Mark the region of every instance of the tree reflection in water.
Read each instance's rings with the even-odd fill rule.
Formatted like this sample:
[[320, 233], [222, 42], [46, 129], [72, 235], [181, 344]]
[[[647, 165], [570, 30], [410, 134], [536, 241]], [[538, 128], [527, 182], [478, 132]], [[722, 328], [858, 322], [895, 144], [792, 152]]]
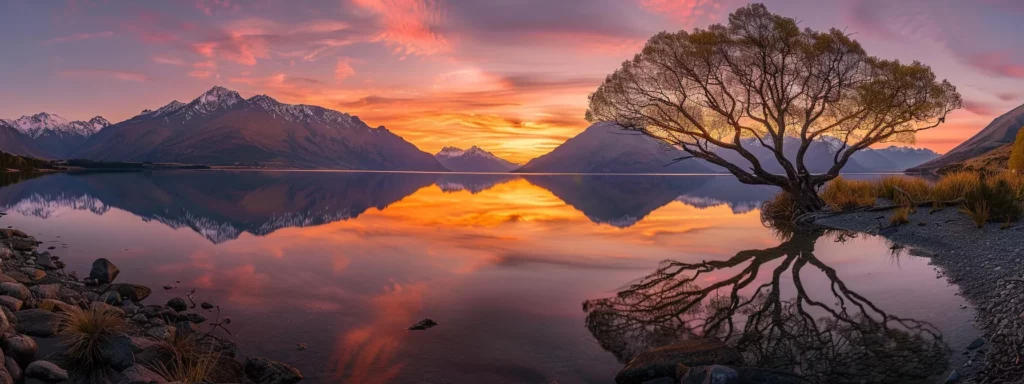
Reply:
[[[614, 297], [587, 301], [583, 304], [587, 327], [603, 347], [625, 363], [643, 351], [687, 338], [718, 337], [741, 352], [744, 365], [797, 372], [814, 382], [885, 382], [900, 383], [919, 380], [942, 373], [948, 361], [949, 350], [938, 329], [926, 322], [896, 316], [883, 310], [847, 286], [832, 268], [814, 256], [814, 246], [821, 238], [844, 242], [854, 234], [817, 231], [797, 233], [775, 248], [742, 251], [726, 261], [709, 261], [694, 264], [666, 260], [655, 272], [624, 289]], [[818, 271], [828, 279], [828, 288], [809, 292], [803, 282]], [[786, 295], [781, 291], [787, 274], [794, 288], [786, 287]]]

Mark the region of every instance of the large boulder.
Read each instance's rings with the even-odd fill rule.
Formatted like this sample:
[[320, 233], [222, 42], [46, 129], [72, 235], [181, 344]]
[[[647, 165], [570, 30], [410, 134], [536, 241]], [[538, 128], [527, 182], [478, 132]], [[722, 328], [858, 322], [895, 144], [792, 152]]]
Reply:
[[121, 333], [107, 339], [100, 346], [101, 358], [112, 368], [120, 372], [130, 367], [135, 363], [135, 359], [132, 338], [125, 334]]
[[111, 283], [116, 278], [119, 273], [119, 269], [111, 262], [104, 258], [99, 258], [93, 262], [89, 277], [89, 278], [97, 281], [102, 284]]
[[167, 380], [158, 374], [140, 364], [135, 364], [121, 372], [114, 381], [117, 384], [158, 383], [167, 383]]
[[15, 313], [17, 320], [16, 331], [27, 335], [41, 337], [51, 337], [57, 334], [60, 323], [60, 318], [56, 313], [40, 309], [27, 309]]
[[740, 360], [740, 354], [736, 350], [713, 338], [705, 338], [684, 341], [679, 343], [653, 349], [642, 353], [631, 361], [616, 375], [615, 380], [617, 384], [640, 384], [646, 381], [663, 377], [669, 377], [679, 380], [676, 376], [676, 368], [680, 363], [690, 367], [710, 365], [726, 365], [735, 363]]
[[250, 380], [257, 384], [293, 384], [302, 380], [303, 376], [297, 369], [287, 364], [259, 357], [250, 357], [245, 360], [244, 367], [244, 373]]
[[3, 339], [3, 350], [6, 356], [14, 358], [21, 366], [25, 366], [34, 360], [35, 356], [38, 351], [38, 345], [31, 337], [19, 334], [9, 335]]
[[[24, 267], [20, 269], [20, 272], [26, 276], [29, 281], [24, 284], [33, 283], [46, 277], [46, 272], [40, 269], [35, 268], [31, 267]], [[21, 280], [18, 281], [21, 282]]]
[[59, 269], [59, 268], [54, 261], [52, 255], [48, 252], [43, 252], [36, 256], [36, 265], [37, 265], [46, 269]]
[[176, 297], [171, 299], [167, 302], [167, 306], [178, 312], [184, 311], [188, 309], [188, 305], [184, 299], [179, 297]]
[[[13, 374], [5, 370], [0, 369], [0, 384], [14, 384], [19, 381], [19, 379], [15, 379]], [[19, 375], [21, 372], [19, 366], [18, 371]]]
[[24, 372], [25, 377], [38, 380], [49, 383], [58, 383], [67, 381], [69, 378], [68, 372], [51, 362], [43, 360], [39, 360], [31, 363], [27, 366]]
[[53, 312], [68, 312], [72, 311], [76, 307], [72, 305], [59, 300], [53, 299], [43, 299], [37, 301], [37, 308]]
[[217, 355], [218, 359], [214, 364], [208, 377], [211, 382], [218, 383], [239, 383], [243, 382], [244, 374], [244, 369], [242, 363], [230, 357], [222, 355]]
[[149, 296], [153, 292], [150, 288], [143, 285], [119, 283], [111, 285], [111, 289], [117, 292], [122, 296], [134, 302], [140, 302]]
[[108, 291], [99, 296], [98, 301], [111, 305], [121, 305], [122, 299], [119, 293], [114, 291]]
[[27, 300], [33, 297], [31, 292], [25, 285], [18, 283], [12, 283], [9, 282], [5, 283], [0, 283], [0, 295], [5, 295], [13, 297], [23, 301]]

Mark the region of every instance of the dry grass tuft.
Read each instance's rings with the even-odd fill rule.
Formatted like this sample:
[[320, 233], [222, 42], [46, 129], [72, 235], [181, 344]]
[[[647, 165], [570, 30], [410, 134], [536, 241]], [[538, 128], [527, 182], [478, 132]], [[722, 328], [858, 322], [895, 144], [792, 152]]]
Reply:
[[844, 210], [861, 207], [869, 207], [874, 205], [878, 191], [878, 186], [869, 181], [847, 180], [840, 176], [825, 185], [820, 194], [820, 196], [830, 208], [836, 211]]
[[102, 363], [101, 352], [101, 346], [103, 342], [124, 330], [125, 326], [124, 320], [118, 313], [102, 308], [81, 309], [77, 307], [69, 306], [69, 310], [60, 313], [61, 325], [58, 337], [70, 362], [79, 367], [86, 368], [94, 367]]
[[890, 225], [897, 226], [909, 223], [909, 216], [912, 211], [912, 208], [908, 206], [904, 206], [896, 209], [893, 213], [893, 215], [890, 219]]
[[926, 181], [920, 178], [899, 176], [887, 176], [878, 181], [879, 189], [879, 196], [890, 200], [899, 205], [915, 205], [922, 202], [930, 200], [932, 189], [930, 184]]
[[172, 356], [171, 360], [166, 362], [159, 362], [150, 368], [169, 381], [176, 382], [194, 383], [208, 381], [222, 355], [213, 351], [213, 345], [209, 344], [204, 348], [200, 342], [197, 335], [190, 334], [182, 336], [177, 335], [170, 340], [163, 343], [162, 347], [170, 351]]
[[976, 188], [980, 182], [980, 178], [977, 173], [969, 172], [956, 172], [944, 176], [935, 183], [932, 189], [932, 199], [937, 201], [946, 202], [961, 200], [965, 197], [968, 192]]

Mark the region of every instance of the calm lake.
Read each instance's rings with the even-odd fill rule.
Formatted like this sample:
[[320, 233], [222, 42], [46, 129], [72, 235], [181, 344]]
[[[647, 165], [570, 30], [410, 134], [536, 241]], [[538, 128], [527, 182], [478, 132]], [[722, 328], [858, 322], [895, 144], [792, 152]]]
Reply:
[[[300, 369], [309, 382], [384, 383], [611, 383], [624, 362], [641, 351], [679, 339], [714, 334], [740, 349], [747, 363], [798, 371], [820, 382], [931, 382], [963, 364], [962, 349], [980, 334], [970, 325], [975, 313], [927, 260], [872, 236], [821, 232], [784, 239], [761, 224], [758, 207], [775, 189], [742, 185], [729, 176], [673, 176], [491, 175], [345, 172], [167, 171], [160, 172], [56, 174], [0, 187], [0, 225], [17, 227], [38, 238], [82, 277], [96, 257], [107, 257], [122, 269], [118, 280], [154, 287], [149, 303], [161, 303], [195, 289], [195, 299], [219, 305], [241, 352], [287, 362]], [[440, 324], [424, 332], [405, 329], [426, 317]], [[644, 289], [616, 294], [640, 281], [649, 283]]]

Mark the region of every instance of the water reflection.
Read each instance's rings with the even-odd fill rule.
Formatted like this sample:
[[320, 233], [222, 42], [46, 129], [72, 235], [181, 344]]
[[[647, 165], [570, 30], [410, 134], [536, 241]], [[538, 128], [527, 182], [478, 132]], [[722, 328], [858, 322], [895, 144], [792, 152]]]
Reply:
[[884, 310], [848, 286], [833, 268], [814, 255], [818, 241], [847, 241], [852, 233], [801, 232], [776, 247], [742, 251], [727, 260], [693, 263], [666, 261], [656, 271], [621, 291], [614, 297], [585, 301], [586, 326], [602, 346], [624, 363], [646, 350], [687, 338], [714, 337], [724, 340], [742, 353], [744, 365], [795, 371], [818, 383], [860, 382], [901, 383], [922, 380], [943, 372], [947, 364], [950, 350], [938, 329], [930, 323], [900, 316]]
[[[499, 174], [455, 174], [320, 172], [291, 172], [166, 171], [162, 172], [122, 172], [49, 175], [0, 188], [0, 209], [45, 219], [64, 209], [85, 210], [101, 215], [114, 208], [130, 212], [144, 220], [160, 222], [172, 228], [189, 228], [217, 244], [236, 239], [243, 233], [264, 236], [282, 228], [313, 226], [356, 218], [370, 208], [382, 209], [432, 184], [446, 192], [466, 191], [475, 194], [518, 179], [523, 176]], [[740, 185], [731, 177], [709, 176], [672, 177], [656, 176], [602, 176], [598, 175], [554, 176], [525, 175], [525, 181], [547, 190], [597, 223], [622, 228], [631, 227], [655, 210], [675, 201], [699, 208], [727, 205], [736, 213], [745, 213], [757, 207], [760, 201], [773, 193], [770, 189]]]

